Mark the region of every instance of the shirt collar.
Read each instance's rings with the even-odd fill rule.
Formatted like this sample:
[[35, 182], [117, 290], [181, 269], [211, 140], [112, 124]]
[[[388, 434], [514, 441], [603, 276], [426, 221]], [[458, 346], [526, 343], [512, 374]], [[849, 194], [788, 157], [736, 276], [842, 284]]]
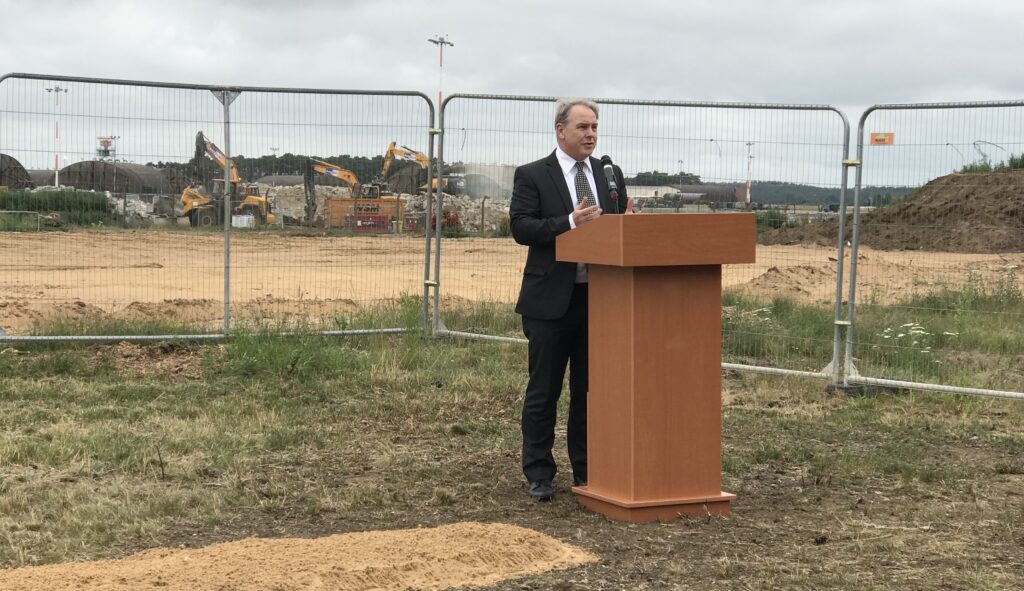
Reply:
[[[577, 161], [562, 150], [560, 146], [556, 146], [556, 156], [564, 176], [568, 176], [570, 173], [575, 174], [575, 172]], [[583, 160], [588, 173], [589, 172], [592, 174], [589, 157]]]

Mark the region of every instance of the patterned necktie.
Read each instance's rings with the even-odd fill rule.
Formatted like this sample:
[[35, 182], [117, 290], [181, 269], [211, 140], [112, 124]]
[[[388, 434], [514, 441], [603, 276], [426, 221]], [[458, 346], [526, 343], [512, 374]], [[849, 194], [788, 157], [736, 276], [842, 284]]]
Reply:
[[576, 166], [577, 170], [575, 177], [575, 182], [577, 201], [584, 204], [584, 208], [596, 205], [592, 191], [585, 174], [585, 162], [579, 161]]

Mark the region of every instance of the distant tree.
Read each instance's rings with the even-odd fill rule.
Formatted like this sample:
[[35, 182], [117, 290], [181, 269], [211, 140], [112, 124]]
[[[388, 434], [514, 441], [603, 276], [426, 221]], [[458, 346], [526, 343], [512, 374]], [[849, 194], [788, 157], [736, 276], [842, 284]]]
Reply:
[[627, 184], [635, 186], [654, 186], [689, 185], [704, 184], [698, 175], [682, 171], [672, 174], [655, 170], [647, 172], [639, 172], [636, 176], [625, 178]]

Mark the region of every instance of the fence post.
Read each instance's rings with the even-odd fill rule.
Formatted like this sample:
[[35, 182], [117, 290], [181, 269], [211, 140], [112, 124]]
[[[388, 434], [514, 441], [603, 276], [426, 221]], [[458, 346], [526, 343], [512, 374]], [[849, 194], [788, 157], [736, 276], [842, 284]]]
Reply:
[[[437, 182], [435, 223], [434, 224], [435, 239], [435, 252], [433, 288], [434, 292], [434, 306], [432, 320], [432, 328], [431, 335], [436, 334], [441, 327], [440, 322], [439, 305], [441, 250], [441, 229], [442, 225], [443, 193], [442, 187], [443, 181], [443, 165], [445, 136], [444, 131], [444, 110], [451, 97], [447, 97], [438, 108], [439, 112], [439, 124], [438, 147], [435, 178]], [[425, 224], [430, 227], [430, 212], [428, 208]]]
[[230, 289], [231, 285], [230, 244], [231, 214], [231, 172], [232, 164], [231, 159], [230, 106], [240, 93], [238, 91], [222, 90], [213, 93], [223, 105], [224, 151], [224, 163], [223, 167], [224, 179], [222, 197], [222, 206], [224, 242], [224, 307], [223, 332], [227, 335], [230, 331]]
[[430, 278], [431, 268], [431, 242], [430, 215], [434, 194], [434, 174], [429, 164], [436, 157], [439, 163], [441, 158], [435, 150], [435, 138], [439, 145], [442, 137], [440, 126], [434, 128], [434, 117], [433, 108], [431, 104], [430, 127], [428, 135], [427, 191], [424, 210], [425, 219], [423, 225], [425, 234], [423, 288], [422, 296], [421, 327], [424, 336], [430, 336], [434, 325], [431, 321], [430, 310], [430, 289], [433, 284]]

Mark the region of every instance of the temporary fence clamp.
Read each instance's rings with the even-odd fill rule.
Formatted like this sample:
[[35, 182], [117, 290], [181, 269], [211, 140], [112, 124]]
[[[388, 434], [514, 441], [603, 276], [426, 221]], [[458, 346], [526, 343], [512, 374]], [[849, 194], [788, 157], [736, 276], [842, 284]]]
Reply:
[[851, 321], [847, 320], [835, 320], [834, 323], [835, 326], [850, 326], [852, 325]]
[[844, 167], [857, 167], [861, 166], [861, 161], [857, 159], [843, 159], [842, 163]]
[[435, 287], [439, 286], [439, 282], [432, 280], [425, 280], [423, 285], [430, 287]]
[[443, 129], [439, 128], [431, 128], [428, 130], [430, 135], [443, 135]]

